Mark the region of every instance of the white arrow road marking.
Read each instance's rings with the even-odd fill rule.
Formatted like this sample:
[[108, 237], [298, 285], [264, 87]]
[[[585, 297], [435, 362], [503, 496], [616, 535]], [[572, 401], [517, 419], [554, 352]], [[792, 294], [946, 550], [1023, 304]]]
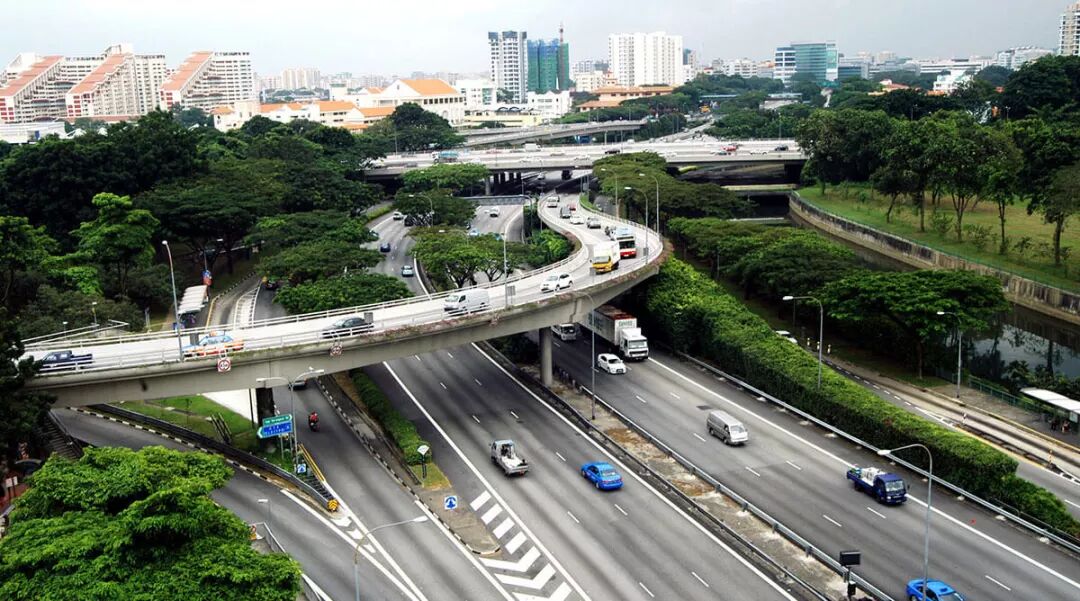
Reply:
[[549, 564], [545, 564], [535, 577], [531, 578], [513, 576], [502, 574], [496, 574], [496, 578], [506, 585], [533, 590], [540, 590], [554, 577], [556, 573], [554, 568]]
[[539, 551], [536, 547], [532, 547], [517, 561], [509, 561], [489, 559], [480, 557], [480, 561], [486, 566], [493, 569], [522, 573], [527, 572], [541, 555]]
[[522, 593], [515, 593], [515, 597], [520, 601], [563, 601], [568, 598], [571, 592], [570, 586], [565, 583], [561, 583], [554, 593], [549, 597], [545, 597], [530, 595]]
[[518, 532], [505, 546], [506, 551], [511, 554], [515, 553], [520, 547], [527, 539], [524, 533]]
[[488, 491], [485, 491], [470, 503], [470, 507], [471, 507], [473, 511], [477, 511], [492, 498]]
[[498, 539], [500, 539], [513, 527], [513, 523], [512, 519], [508, 517], [503, 520], [493, 531], [494, 536]]

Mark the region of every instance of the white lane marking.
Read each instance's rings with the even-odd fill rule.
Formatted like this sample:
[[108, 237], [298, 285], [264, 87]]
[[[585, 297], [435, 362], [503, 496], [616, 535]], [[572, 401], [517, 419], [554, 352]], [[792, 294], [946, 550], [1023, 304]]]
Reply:
[[486, 490], [470, 503], [470, 506], [473, 511], [478, 511], [480, 507], [487, 503], [491, 498], [491, 494]]
[[758, 477], [761, 477], [761, 474], [756, 471], [752, 468], [748, 466], [745, 466], [745, 469], [751, 473]]
[[710, 585], [705, 581], [698, 575], [693, 571], [689, 572], [702, 584], [707, 588], [710, 588]]
[[[333, 526], [331, 522], [324, 517], [307, 504], [287, 491], [282, 490], [282, 494], [289, 498], [319, 521], [323, 523], [339, 537], [351, 548], [356, 549], [355, 541], [350, 540], [346, 534]], [[361, 548], [361, 554], [408, 597], [414, 600], [418, 598], [405, 584], [398, 579], [369, 552], [365, 549]]]
[[501, 539], [513, 526], [513, 522], [511, 518], [507, 517], [493, 530], [493, 534], [497, 539]]
[[1063, 497], [1063, 500], [1067, 503], [1076, 507], [1080, 508], [1080, 504], [1078, 504], [1068, 499], [1064, 499]]
[[872, 387], [877, 390], [881, 390], [881, 388], [880, 386], [876, 384], [872, 384]]
[[870, 507], [866, 507], [869, 511], [883, 519], [886, 519], [886, 516]]
[[802, 471], [803, 468], [802, 468], [796, 464], [790, 461], [786, 461], [787, 464], [796, 469], [800, 471]]
[[655, 596], [643, 583], [639, 582], [639, 586], [652, 598], [655, 598]]
[[[754, 418], [783, 434], [806, 445], [847, 468], [856, 466], [831, 452], [811, 442], [720, 394], [696, 382], [668, 366], [649, 356], [648, 361], [653, 363], [709, 394], [748, 414]], [[1033, 559], [959, 520], [937, 508], [932, 508], [932, 512], [942, 517], [955, 525], [1017, 557], [1074, 587], [1080, 589], [1080, 583], [1069, 578], [1047, 566]], [[910, 495], [909, 500], [926, 508], [926, 503]]]
[[477, 416], [473, 415], [471, 415], [472, 419], [478, 424], [480, 424], [480, 421]]
[[[428, 507], [418, 500], [414, 500], [414, 504], [428, 517], [430, 522], [435, 525], [440, 532], [446, 537], [453, 547], [457, 549], [484, 577], [501, 595], [505, 601], [512, 601], [512, 597], [501, 585], [488, 570], [484, 569], [478, 558], [471, 553], [465, 546], [460, 544], [454, 536], [428, 508]], [[329, 597], [325, 598], [330, 601]]]
[[511, 409], [510, 414], [517, 420], [519, 420], [520, 419], [518, 415], [512, 410]]
[[482, 521], [486, 524], [488, 524], [496, 517], [501, 514], [503, 510], [502, 506], [496, 503], [481, 516]]
[[640, 396], [636, 395], [635, 394], [635, 398], [641, 402], [647, 404], [647, 401]]
[[562, 346], [559, 342], [553, 341], [553, 343], [557, 348], [561, 348]]
[[440, 381], [439, 383], [441, 387], [445, 390], [448, 390], [446, 386], [443, 382]]
[[706, 442], [706, 440], [701, 436], [697, 433], [696, 432], [692, 434], [702, 442]]
[[518, 601], [565, 601], [571, 593], [571, 588], [565, 583], [560, 583], [555, 592], [549, 597], [536, 596], [522, 593], [514, 593]]
[[678, 400], [681, 400], [681, 397], [675, 393], [669, 391], [669, 394], [673, 397]]
[[555, 452], [556, 456], [561, 460], [564, 462], [566, 462], [566, 460], [559, 452]]
[[447, 355], [450, 359], [454, 359], [454, 358], [453, 354], [448, 351], [447, 350]]
[[[500, 503], [505, 504], [505, 502], [479, 470], [469, 459], [443, 428], [420, 402], [387, 362], [383, 362], [384, 366], [409, 398], [447, 443], [491, 495]], [[533, 540], [536, 545], [566, 581], [579, 595], [583, 599], [587, 601], [591, 599], [580, 586], [561, 565], [511, 508], [507, 504], [507, 512], [515, 521], [526, 535]], [[499, 366], [488, 356], [483, 354], [505, 374], [510, 377], [508, 373]], [[522, 384], [514, 379], [522, 389], [529, 390]], [[479, 348], [474, 343], [472, 346], [479, 352]], [[602, 448], [594, 441], [593, 444], [598, 448]], [[789, 594], [786, 598], [795, 601]], [[628, 473], [633, 473], [624, 467]], [[702, 527], [703, 532], [709, 532]], [[782, 590], [777, 585], [777, 590]]]
[[823, 514], [822, 515], [823, 518], [837, 526], [842, 528], [842, 524], [831, 518], [827, 515]]
[[992, 577], [988, 575], [984, 575], [986, 579], [987, 579], [996, 584], [1007, 591], [1011, 592], [1012, 589], [1001, 582]]
[[[617, 466], [679, 515], [688, 523], [706, 536], [737, 561], [757, 576], [768, 586], [773, 589], [783, 598], [789, 601], [796, 601], [794, 597], [728, 545], [691, 517], [625, 465], [591, 437], [585, 436], [585, 440]], [[476, 344], [472, 343], [474, 349], [527, 394], [572, 429], [580, 433], [583, 432], [567, 418], [545, 402], [518, 379], [511, 374], [491, 357], [482, 351]], [[586, 596], [575, 583], [571, 582], [582, 597]], [[457, 447], [451, 443], [452, 447]]]
[[576, 524], [577, 523], [580, 524], [580, 521], [569, 511], [565, 512], [568, 514], [570, 518], [574, 520]]
[[549, 564], [545, 564], [534, 578], [520, 577], [501, 574], [496, 574], [496, 577], [503, 583], [507, 585], [539, 591], [548, 583], [555, 574], [555, 569]]
[[519, 532], [506, 544], [505, 548], [508, 553], [511, 554], [515, 553], [518, 548], [525, 542], [526, 542], [527, 538], [524, 533]]
[[905, 405], [909, 406], [913, 406], [913, 404], [907, 401], [904, 401]]
[[621, 508], [618, 504], [614, 504], [614, 506], [619, 512], [628, 517], [628, 515], [626, 511]]
[[478, 379], [474, 378], [474, 383], [475, 381], [478, 386], [483, 386], [482, 384]]
[[312, 589], [318, 598], [324, 601], [332, 601], [331, 597], [312, 580], [307, 574], [301, 573], [302, 578]]
[[539, 551], [536, 547], [532, 547], [517, 561], [509, 561], [481, 558], [481, 562], [490, 568], [495, 569], [514, 572], [523, 573], [527, 572], [541, 555]]
[[414, 357], [418, 362], [422, 362], [422, 361], [419, 355], [414, 355]]

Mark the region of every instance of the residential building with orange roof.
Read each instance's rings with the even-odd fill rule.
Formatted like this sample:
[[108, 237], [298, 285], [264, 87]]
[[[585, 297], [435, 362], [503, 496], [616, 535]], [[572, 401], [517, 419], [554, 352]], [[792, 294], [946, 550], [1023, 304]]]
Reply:
[[413, 103], [444, 118], [452, 125], [459, 125], [464, 121], [466, 96], [443, 80], [437, 79], [399, 79], [384, 88], [367, 87], [352, 93], [340, 86], [331, 87], [331, 99], [351, 102], [362, 110], [372, 108], [389, 108], [391, 112], [396, 107], [406, 103]]
[[160, 88], [158, 100], [159, 109], [167, 110], [176, 105], [192, 108], [198, 108], [209, 111], [219, 106], [225, 106], [256, 99], [255, 78], [249, 53], [241, 52], [198, 51], [189, 56], [168, 78]]
[[[225, 106], [216, 107], [210, 111], [217, 129], [227, 131], [239, 127], [256, 115], [281, 123], [287, 123], [295, 120], [302, 119], [327, 126], [340, 127], [349, 124], [368, 123], [384, 116], [391, 111], [381, 114], [376, 119], [370, 119], [350, 101], [325, 101], [277, 103], [260, 104], [254, 101], [248, 101]], [[378, 111], [381, 109], [364, 109]]]

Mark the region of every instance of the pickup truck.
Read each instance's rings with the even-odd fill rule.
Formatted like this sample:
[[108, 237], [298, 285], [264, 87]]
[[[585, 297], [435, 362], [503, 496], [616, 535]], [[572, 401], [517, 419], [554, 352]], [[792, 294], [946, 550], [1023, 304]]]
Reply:
[[76, 354], [74, 351], [68, 350], [56, 351], [48, 353], [41, 361], [41, 370], [46, 371], [68, 369], [76, 369], [77, 367], [87, 365], [93, 362], [92, 354], [88, 353], [82, 354]]
[[490, 450], [491, 458], [492, 462], [501, 468], [506, 476], [519, 475], [523, 475], [528, 472], [529, 467], [528, 462], [522, 457], [517, 454], [513, 440], [497, 440], [491, 443]]
[[907, 494], [907, 487], [900, 476], [877, 468], [869, 467], [865, 468], [853, 467], [847, 471], [847, 479], [851, 480], [855, 489], [875, 497], [879, 503], [892, 505], [905, 503]]

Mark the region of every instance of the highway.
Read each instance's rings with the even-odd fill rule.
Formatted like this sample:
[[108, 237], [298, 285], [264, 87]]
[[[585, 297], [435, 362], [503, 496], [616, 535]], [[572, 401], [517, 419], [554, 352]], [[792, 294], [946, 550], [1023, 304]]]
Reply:
[[[926, 486], [911, 474], [900, 471], [911, 485], [911, 499], [903, 507], [883, 507], [851, 487], [843, 474], [851, 464], [884, 466], [884, 459], [841, 441], [703, 372], [686, 366], [654, 348], [649, 361], [630, 364], [627, 375], [596, 374], [598, 395], [693, 462], [833, 556], [843, 549], [860, 549], [864, 558], [858, 572], [896, 598], [904, 597], [903, 582], [921, 575]], [[1026, 532], [1003, 523], [974, 506], [935, 489], [931, 553], [931, 577], [942, 578], [973, 599], [1080, 599], [1076, 558], [1042, 543]], [[750, 443], [743, 447], [727, 447], [706, 433], [705, 416], [712, 409], [723, 409], [743, 420], [750, 432]], [[580, 341], [556, 343], [555, 362], [580, 382], [590, 381], [590, 343], [587, 329]], [[607, 352], [599, 338], [597, 352]]]

